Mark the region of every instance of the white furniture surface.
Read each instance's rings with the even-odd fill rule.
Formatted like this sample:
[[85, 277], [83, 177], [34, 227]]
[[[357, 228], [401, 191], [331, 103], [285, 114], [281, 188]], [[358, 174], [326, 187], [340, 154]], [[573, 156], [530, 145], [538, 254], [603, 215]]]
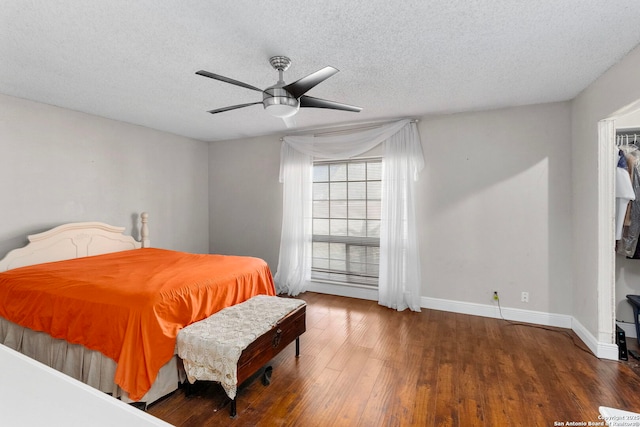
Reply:
[[635, 426], [640, 427], [640, 413], [632, 412], [603, 406], [599, 406], [599, 410], [601, 419], [597, 421], [604, 421], [608, 427], [633, 427]]
[[0, 426], [44, 426], [55, 427], [90, 426], [94, 427], [121, 426], [149, 426], [170, 427], [171, 425], [140, 410], [133, 407], [42, 364], [3, 345], [0, 345], [0, 366], [2, 366], [2, 380], [0, 384]]

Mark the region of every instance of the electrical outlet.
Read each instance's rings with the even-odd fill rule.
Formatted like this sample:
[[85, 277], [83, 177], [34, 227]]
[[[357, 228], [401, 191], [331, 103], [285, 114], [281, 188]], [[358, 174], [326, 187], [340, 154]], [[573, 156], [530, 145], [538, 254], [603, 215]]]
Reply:
[[529, 303], [529, 293], [527, 292], [522, 292], [521, 295], [521, 302]]
[[498, 301], [499, 300], [498, 291], [494, 291], [493, 294], [493, 299], [494, 301]]

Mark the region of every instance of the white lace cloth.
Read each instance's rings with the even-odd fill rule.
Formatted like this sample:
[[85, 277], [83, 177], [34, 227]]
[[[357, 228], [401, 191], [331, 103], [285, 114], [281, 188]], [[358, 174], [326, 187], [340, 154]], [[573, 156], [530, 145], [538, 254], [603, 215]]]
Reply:
[[177, 338], [177, 352], [183, 361], [188, 380], [192, 383], [196, 380], [218, 381], [231, 399], [235, 399], [237, 388], [237, 364], [243, 350], [259, 337], [274, 327], [278, 321], [299, 307], [305, 304], [304, 300], [262, 295], [258, 295], [242, 303], [224, 309], [207, 318], [186, 327], [179, 331]]

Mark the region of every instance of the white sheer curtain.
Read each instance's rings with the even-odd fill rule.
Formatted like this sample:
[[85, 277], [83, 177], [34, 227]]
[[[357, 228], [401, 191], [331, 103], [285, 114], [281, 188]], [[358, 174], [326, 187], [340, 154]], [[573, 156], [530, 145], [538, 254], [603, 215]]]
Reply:
[[381, 250], [379, 288], [379, 304], [400, 310], [407, 308], [420, 311], [420, 275], [418, 245], [416, 235], [414, 182], [424, 163], [421, 145], [416, 124], [406, 119], [373, 129], [337, 136], [285, 136], [281, 150], [280, 180], [284, 185], [283, 220], [279, 260], [275, 280], [278, 293], [287, 293], [294, 296], [306, 290], [310, 280], [311, 258], [311, 215], [312, 167], [314, 158], [333, 159], [343, 159], [359, 155], [384, 142], [382, 219], [380, 244]]
[[287, 293], [294, 296], [305, 291], [311, 277], [312, 199], [312, 183], [313, 159], [310, 155], [300, 152], [284, 141], [281, 147], [280, 181], [283, 185], [283, 213], [280, 250], [277, 270], [274, 279], [278, 293]]
[[415, 210], [416, 209], [415, 182], [424, 165], [423, 155], [416, 124], [411, 123], [384, 142], [382, 185], [382, 204], [380, 238], [379, 304], [401, 311], [408, 308], [414, 311], [420, 311], [420, 294], [421, 274]]

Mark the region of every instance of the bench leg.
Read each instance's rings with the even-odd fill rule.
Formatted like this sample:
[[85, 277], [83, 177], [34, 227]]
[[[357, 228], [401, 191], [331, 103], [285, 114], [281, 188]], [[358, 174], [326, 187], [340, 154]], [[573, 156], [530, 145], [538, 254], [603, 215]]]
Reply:
[[187, 379], [183, 385], [186, 397], [192, 397], [192, 396], [194, 393], [194, 385]]
[[265, 387], [266, 386], [270, 385], [271, 381], [271, 378], [273, 370], [272, 366], [267, 366], [264, 371], [262, 375], [262, 383]]
[[[264, 370], [262, 377], [262, 382], [264, 386], [268, 386], [271, 382], [271, 378], [273, 369], [272, 366], [267, 366]], [[230, 401], [230, 418], [236, 418], [237, 412], [236, 400], [235, 398]], [[300, 340], [298, 336], [295, 341], [296, 345], [296, 351], [295, 356], [298, 357], [300, 356]], [[187, 385], [190, 387], [190, 384]]]
[[236, 399], [235, 398], [231, 400], [230, 409], [230, 416], [231, 418], [235, 418], [237, 415]]

